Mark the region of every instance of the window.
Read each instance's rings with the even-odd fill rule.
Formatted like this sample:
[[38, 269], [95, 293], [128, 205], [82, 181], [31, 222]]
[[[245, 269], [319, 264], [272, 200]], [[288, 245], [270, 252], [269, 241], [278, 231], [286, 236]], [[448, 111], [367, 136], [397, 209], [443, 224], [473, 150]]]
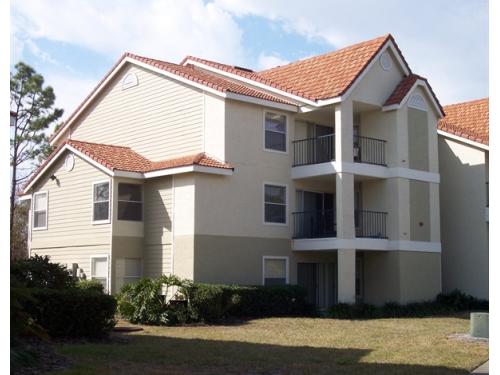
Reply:
[[280, 285], [284, 285], [288, 283], [288, 257], [280, 257], [265, 256], [263, 259], [263, 284], [267, 286]]
[[287, 207], [286, 186], [264, 184], [264, 222], [268, 223], [287, 224]]
[[125, 258], [124, 261], [124, 284], [126, 284], [134, 282], [140, 279], [141, 277], [142, 272], [142, 268], [141, 259], [139, 258]]
[[285, 152], [287, 151], [287, 137], [286, 133], [287, 131], [286, 116], [269, 112], [265, 112], [265, 149], [274, 151]]
[[100, 223], [109, 222], [110, 202], [110, 195], [109, 182], [107, 181], [105, 182], [99, 182], [93, 184], [93, 217], [92, 219], [94, 223]]
[[119, 183], [118, 188], [118, 220], [138, 221], [142, 221], [142, 185], [123, 183]]
[[33, 229], [47, 229], [47, 208], [48, 196], [47, 192], [40, 192], [34, 194], [33, 212]]
[[97, 256], [91, 258], [91, 279], [97, 281], [102, 284], [106, 293], [108, 292], [108, 256]]

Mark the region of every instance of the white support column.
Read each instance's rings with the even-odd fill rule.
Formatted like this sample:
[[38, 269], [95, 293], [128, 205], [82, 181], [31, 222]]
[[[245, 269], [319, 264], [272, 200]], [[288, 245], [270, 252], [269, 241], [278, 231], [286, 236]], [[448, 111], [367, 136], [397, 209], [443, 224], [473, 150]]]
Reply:
[[338, 273], [338, 303], [355, 303], [355, 273], [356, 257], [356, 253], [355, 249], [339, 249], [338, 252], [337, 262], [338, 266], [337, 275]]
[[[354, 174], [342, 172], [336, 174], [336, 202], [337, 238], [346, 239], [353, 239], [355, 236], [354, 219]], [[338, 104], [335, 108], [335, 156], [338, 163], [353, 163], [353, 110], [351, 100]], [[355, 303], [355, 267], [356, 249], [338, 249], [337, 265], [338, 297], [338, 302], [347, 303]]]

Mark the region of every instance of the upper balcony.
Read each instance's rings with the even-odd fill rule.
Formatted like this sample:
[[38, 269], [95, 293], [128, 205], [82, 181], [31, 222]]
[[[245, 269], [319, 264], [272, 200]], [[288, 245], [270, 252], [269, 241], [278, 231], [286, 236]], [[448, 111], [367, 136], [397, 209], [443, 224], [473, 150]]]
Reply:
[[[335, 161], [335, 133], [323, 136], [293, 141], [293, 167], [324, 163]], [[385, 149], [386, 141], [379, 139], [363, 136], [353, 135], [353, 161], [357, 163], [363, 163], [381, 166], [386, 166], [386, 153]]]

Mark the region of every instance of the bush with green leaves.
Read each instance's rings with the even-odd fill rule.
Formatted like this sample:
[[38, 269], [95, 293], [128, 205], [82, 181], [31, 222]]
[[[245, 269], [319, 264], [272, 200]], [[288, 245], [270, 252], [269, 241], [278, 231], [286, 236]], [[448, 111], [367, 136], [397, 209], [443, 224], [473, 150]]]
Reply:
[[118, 309], [118, 313], [124, 318], [135, 324], [162, 325], [169, 325], [183, 323], [188, 320], [188, 312], [185, 303], [180, 302], [170, 304], [162, 294], [162, 290], [167, 290], [171, 288], [177, 288], [184, 291], [185, 282], [175, 276], [164, 276], [157, 279], [143, 278], [134, 283], [126, 284], [117, 296]]
[[480, 300], [457, 290], [455, 290], [447, 294], [440, 293], [433, 301], [416, 302], [407, 304], [401, 304], [393, 302], [389, 302], [379, 307], [373, 305], [361, 303], [351, 304], [340, 303], [332, 307], [329, 312], [329, 317], [339, 319], [362, 319], [385, 318], [420, 317], [444, 315], [456, 312], [472, 310], [486, 311], [490, 308], [488, 301]]
[[75, 285], [75, 281], [68, 272], [65, 266], [57, 263], [51, 263], [47, 256], [35, 255], [29, 258], [16, 260], [11, 263], [11, 276], [28, 288], [41, 288], [62, 289], [72, 287]]
[[[182, 280], [174, 276], [163, 276], [157, 279], [144, 278], [135, 283], [126, 285], [118, 296], [118, 311], [122, 317], [134, 323], [161, 325], [168, 325], [192, 322], [216, 322], [226, 318], [239, 317], [250, 317], [304, 315], [309, 312], [305, 299], [305, 290], [301, 287], [292, 285], [280, 286], [244, 286], [197, 283], [187, 280]], [[169, 302], [161, 295], [161, 291], [173, 287], [177, 289], [176, 297]]]
[[104, 293], [104, 286], [99, 281], [95, 280], [90, 280], [80, 279], [82, 280], [78, 280], [75, 286], [80, 289], [87, 290], [96, 291], [94, 292]]
[[115, 319], [116, 303], [114, 297], [106, 294], [96, 292], [95, 290], [87, 290], [73, 287], [65, 289], [50, 289], [46, 288], [32, 289], [32, 294], [34, 301], [28, 301], [23, 308], [33, 317], [34, 321], [46, 330], [51, 337], [76, 337], [99, 338], [108, 334], [113, 328], [116, 323]]

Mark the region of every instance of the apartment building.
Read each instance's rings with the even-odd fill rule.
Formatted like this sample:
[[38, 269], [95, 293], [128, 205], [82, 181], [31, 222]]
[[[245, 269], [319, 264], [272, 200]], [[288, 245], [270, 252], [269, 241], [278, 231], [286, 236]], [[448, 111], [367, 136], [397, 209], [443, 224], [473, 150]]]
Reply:
[[443, 291], [448, 292], [457, 289], [481, 299], [488, 299], [489, 293], [489, 174], [489, 98], [444, 106], [446, 116], [438, 122], [438, 144], [441, 179], [440, 189], [442, 248], [442, 267]]
[[252, 285], [301, 284], [307, 289], [309, 302], [322, 309], [338, 302], [362, 301], [375, 304], [393, 301], [402, 303], [432, 298], [441, 291], [441, 252], [437, 123], [444, 113], [427, 80], [412, 72], [391, 34], [325, 54], [259, 72], [190, 56], [175, 64], [126, 53], [50, 140], [57, 148], [26, 185], [22, 198], [32, 200], [30, 240], [31, 253], [50, 255], [52, 260], [66, 264], [80, 276], [101, 280], [111, 293], [139, 277], [172, 273], [195, 281]]

